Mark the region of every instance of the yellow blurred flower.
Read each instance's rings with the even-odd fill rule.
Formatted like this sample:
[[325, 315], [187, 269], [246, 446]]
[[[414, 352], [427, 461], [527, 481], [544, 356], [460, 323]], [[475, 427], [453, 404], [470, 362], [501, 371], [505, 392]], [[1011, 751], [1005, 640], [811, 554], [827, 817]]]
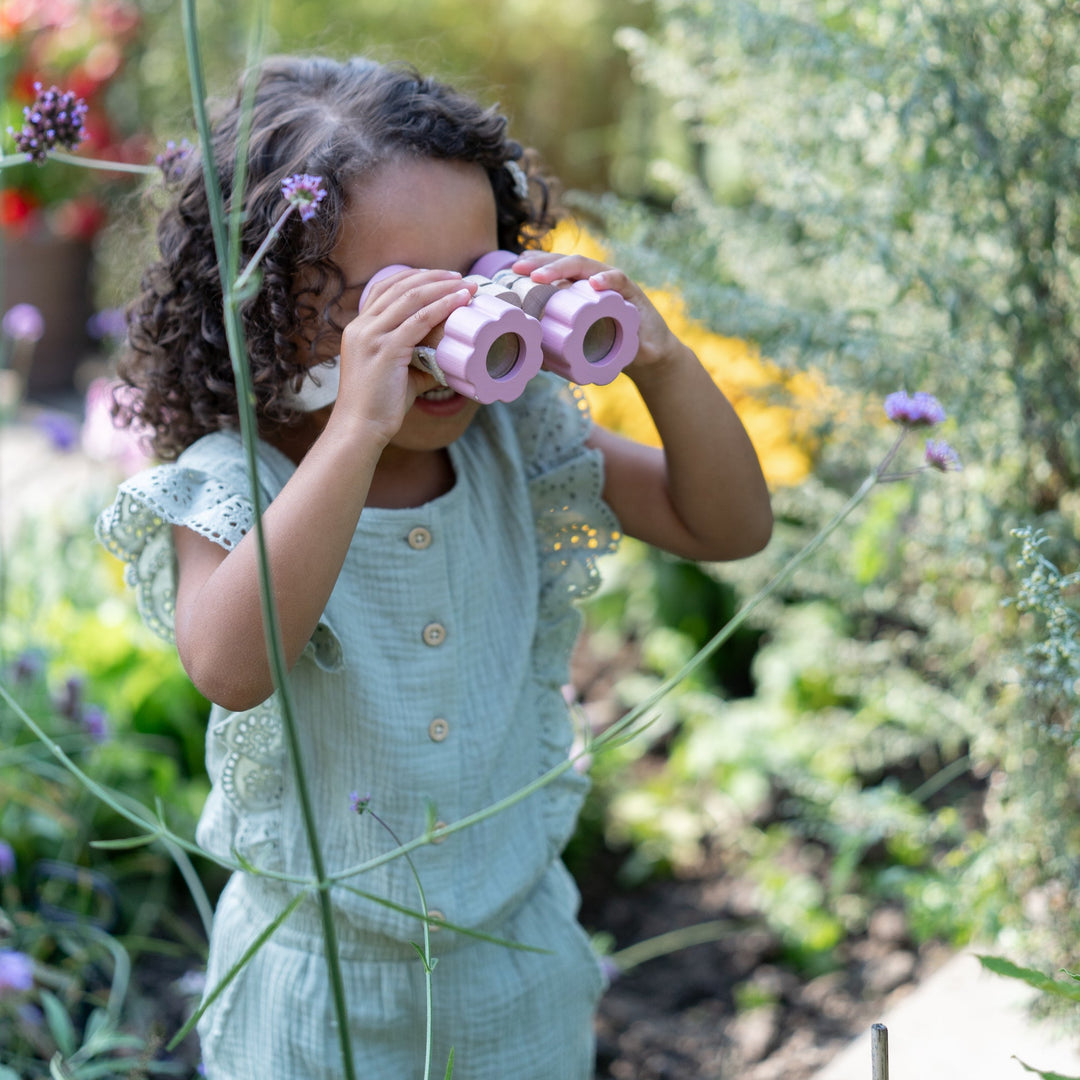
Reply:
[[[807, 374], [788, 375], [760, 355], [757, 348], [744, 340], [716, 335], [688, 317], [681, 297], [666, 290], [646, 290], [648, 296], [676, 335], [692, 349], [731, 402], [751, 437], [770, 486], [794, 485], [806, 477], [812, 468], [812, 418], [817, 416], [825, 388], [819, 379]], [[631, 380], [621, 376], [608, 385], [583, 387], [595, 420], [601, 425], [645, 443], [659, 445], [657, 431]], [[576, 253], [605, 262], [611, 261], [602, 245], [574, 221], [562, 222], [550, 236], [550, 249], [566, 253]], [[784, 403], [773, 402], [774, 397], [784, 397]]]

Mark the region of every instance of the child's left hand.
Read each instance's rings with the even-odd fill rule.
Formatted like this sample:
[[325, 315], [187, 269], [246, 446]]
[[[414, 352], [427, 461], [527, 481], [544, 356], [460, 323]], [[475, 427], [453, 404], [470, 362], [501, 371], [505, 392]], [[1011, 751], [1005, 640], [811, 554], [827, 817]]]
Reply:
[[548, 284], [586, 280], [598, 291], [613, 290], [634, 306], [640, 313], [639, 348], [634, 361], [626, 368], [626, 374], [635, 379], [645, 374], [659, 374], [666, 365], [676, 362], [685, 347], [673, 333], [642, 289], [622, 271], [580, 255], [570, 255], [530, 250], [523, 253], [511, 268], [514, 273], [529, 276], [537, 283]]

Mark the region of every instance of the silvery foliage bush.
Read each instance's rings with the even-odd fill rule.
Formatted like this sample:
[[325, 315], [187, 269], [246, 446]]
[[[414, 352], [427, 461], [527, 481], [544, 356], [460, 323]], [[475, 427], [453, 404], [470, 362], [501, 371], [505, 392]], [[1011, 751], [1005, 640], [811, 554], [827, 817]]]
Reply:
[[[943, 733], [965, 728], [978, 776], [989, 774], [989, 842], [973, 841], [963, 880], [991, 930], [1035, 917], [1073, 942], [1073, 883], [1060, 869], [1080, 848], [1080, 820], [1044, 771], [1065, 777], [1078, 770], [1072, 745], [1050, 736], [1050, 709], [1023, 657], [1023, 638], [1041, 625], [1002, 603], [1020, 590], [1015, 527], [1029, 523], [1045, 529], [1063, 566], [1078, 562], [1080, 447], [1080, 7], [1076, 0], [712, 0], [658, 0], [655, 30], [621, 32], [638, 80], [653, 93], [652, 192], [671, 212], [600, 204], [618, 239], [617, 257], [630, 273], [680, 289], [693, 316], [719, 332], [752, 339], [787, 371], [817, 370], [834, 390], [819, 421], [822, 451], [814, 476], [798, 489], [777, 494], [779, 547], [794, 542], [840, 499], [875, 435], [863, 402], [900, 386], [937, 393], [957, 420], [949, 435], [966, 468], [951, 484], [880, 490], [853, 529], [837, 535], [828, 556], [805, 569], [765, 615], [780, 620], [793, 600], [824, 598], [844, 608], [854, 638], [873, 642], [898, 675], [912, 672], [953, 700], [939, 715]], [[1017, 887], [1021, 883], [1060, 898], [1021, 913]], [[745, 582], [759, 572], [753, 564], [724, 574]], [[1055, 851], [1047, 849], [1046, 813], [1054, 819]]]

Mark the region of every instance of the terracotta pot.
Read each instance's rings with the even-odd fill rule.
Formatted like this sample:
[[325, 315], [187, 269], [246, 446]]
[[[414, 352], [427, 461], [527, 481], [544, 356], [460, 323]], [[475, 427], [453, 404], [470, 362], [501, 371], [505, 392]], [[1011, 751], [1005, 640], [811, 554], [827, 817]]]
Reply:
[[35, 347], [26, 392], [32, 396], [63, 394], [75, 390], [75, 371], [92, 353], [92, 344], [86, 327], [94, 309], [92, 295], [93, 252], [89, 241], [56, 237], [47, 234], [16, 238], [0, 232], [0, 313], [19, 303], [31, 303], [41, 311], [45, 322], [45, 334]]

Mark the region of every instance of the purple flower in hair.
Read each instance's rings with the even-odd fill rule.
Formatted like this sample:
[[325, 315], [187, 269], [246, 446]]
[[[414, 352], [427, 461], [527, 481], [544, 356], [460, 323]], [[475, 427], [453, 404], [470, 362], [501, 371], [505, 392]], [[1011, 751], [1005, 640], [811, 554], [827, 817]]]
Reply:
[[33, 985], [33, 967], [31, 959], [27, 954], [13, 950], [0, 950], [0, 996], [10, 992], [18, 993], [30, 990]]
[[364, 813], [371, 801], [372, 795], [368, 793], [362, 796], [356, 791], [350, 793], [350, 808], [353, 813], [360, 814]]
[[291, 206], [297, 207], [302, 220], [307, 222], [316, 214], [318, 205], [326, 195], [322, 177], [305, 174], [294, 174], [282, 182], [282, 194]]
[[949, 444], [942, 440], [927, 440], [925, 452], [925, 461], [928, 466], [943, 471], [957, 471], [962, 469], [962, 465], [956, 452]]
[[903, 391], [898, 391], [887, 396], [884, 403], [884, 408], [888, 418], [907, 427], [933, 426], [942, 422], [946, 415], [942, 406], [932, 394], [917, 391], [913, 396]]
[[11, 307], [3, 316], [2, 327], [4, 334], [15, 341], [38, 342], [45, 333], [44, 319], [40, 310], [31, 303], [18, 303]]
[[58, 146], [73, 151], [85, 136], [84, 118], [88, 108], [85, 102], [70, 91], [60, 91], [55, 85], [46, 91], [40, 82], [34, 82], [34, 89], [37, 96], [32, 104], [24, 108], [24, 125], [19, 133], [9, 126], [8, 132], [14, 139], [18, 150], [28, 155], [29, 159], [41, 165], [46, 160], [48, 152]]

